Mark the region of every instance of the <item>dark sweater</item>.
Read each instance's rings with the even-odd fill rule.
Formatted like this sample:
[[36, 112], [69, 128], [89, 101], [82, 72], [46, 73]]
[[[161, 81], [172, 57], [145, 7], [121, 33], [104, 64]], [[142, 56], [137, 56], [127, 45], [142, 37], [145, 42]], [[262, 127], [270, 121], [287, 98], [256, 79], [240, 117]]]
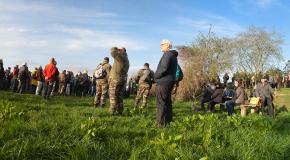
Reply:
[[214, 92], [211, 97], [212, 101], [216, 102], [217, 103], [222, 103], [223, 91], [223, 89], [221, 88], [216, 88]]
[[154, 77], [157, 84], [158, 85], [170, 85], [175, 83], [176, 76], [177, 62], [177, 56], [178, 52], [174, 50], [170, 50], [170, 51], [164, 53], [159, 63], [156, 71]]

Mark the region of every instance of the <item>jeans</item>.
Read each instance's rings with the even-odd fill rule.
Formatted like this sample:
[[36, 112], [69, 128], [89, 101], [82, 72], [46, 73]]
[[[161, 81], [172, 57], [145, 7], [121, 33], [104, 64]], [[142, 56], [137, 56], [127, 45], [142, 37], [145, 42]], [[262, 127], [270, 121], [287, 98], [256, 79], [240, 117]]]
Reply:
[[228, 113], [228, 115], [233, 115], [234, 114], [234, 110], [235, 102], [232, 100], [228, 101], [225, 102], [225, 103]]

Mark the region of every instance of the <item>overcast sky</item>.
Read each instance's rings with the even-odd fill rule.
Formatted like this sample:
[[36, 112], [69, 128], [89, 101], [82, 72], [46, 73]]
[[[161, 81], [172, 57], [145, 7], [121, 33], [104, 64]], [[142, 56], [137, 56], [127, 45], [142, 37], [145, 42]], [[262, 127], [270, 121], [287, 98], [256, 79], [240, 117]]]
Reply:
[[44, 66], [49, 61], [50, 57], [55, 57], [58, 63], [60, 70], [66, 69], [76, 71], [80, 71], [87, 69], [91, 72], [104, 57], [109, 55], [109, 49], [114, 46], [127, 48], [130, 62], [130, 73], [132, 73], [146, 62], [150, 63], [153, 69], [155, 69], [162, 54], [159, 48], [159, 44], [162, 39], [168, 39], [172, 41], [174, 45], [190, 45], [198, 33], [202, 32], [206, 33], [211, 25], [213, 25], [213, 31], [222, 36], [234, 36], [236, 33], [244, 31], [248, 26], [253, 25], [264, 28], [268, 30], [275, 29], [281, 33], [285, 41], [282, 47], [285, 60], [290, 59], [290, 23], [289, 19], [290, 11], [290, 2], [285, 0], [194, 0], [146, 0], [142, 1], [130, 0], [0, 0], [0, 56], [4, 61], [6, 67], [27, 62], [30, 68], [40, 64]]

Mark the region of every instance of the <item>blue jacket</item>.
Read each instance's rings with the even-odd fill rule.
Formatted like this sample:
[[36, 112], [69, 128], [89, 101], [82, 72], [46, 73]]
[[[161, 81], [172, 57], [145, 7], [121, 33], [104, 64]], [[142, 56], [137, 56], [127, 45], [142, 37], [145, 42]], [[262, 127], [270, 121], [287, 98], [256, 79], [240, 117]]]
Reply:
[[178, 52], [174, 50], [170, 50], [170, 51], [164, 53], [159, 63], [156, 71], [154, 77], [157, 84], [158, 85], [170, 85], [175, 83], [176, 77], [177, 62], [177, 58]]

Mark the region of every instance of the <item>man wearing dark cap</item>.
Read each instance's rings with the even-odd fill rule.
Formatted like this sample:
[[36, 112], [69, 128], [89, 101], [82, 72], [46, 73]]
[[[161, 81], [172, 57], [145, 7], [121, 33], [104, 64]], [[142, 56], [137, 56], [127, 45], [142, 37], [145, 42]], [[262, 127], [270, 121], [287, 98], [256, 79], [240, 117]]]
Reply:
[[[145, 63], [143, 68], [139, 70], [137, 74], [136, 81], [138, 81], [138, 90], [137, 95], [135, 101], [135, 106], [133, 107], [140, 107], [140, 109], [143, 109], [147, 107], [147, 104], [148, 98], [152, 84], [154, 81], [154, 72], [149, 68], [149, 64], [147, 63]], [[140, 100], [143, 99], [142, 102], [141, 106], [139, 106]]]
[[111, 66], [109, 63], [109, 58], [107, 57], [105, 57], [102, 63], [99, 64], [95, 72], [96, 84], [96, 94], [94, 100], [94, 106], [97, 107], [99, 106], [104, 107], [106, 102], [106, 99], [108, 95], [109, 84], [108, 79], [109, 81], [109, 75], [111, 70]]
[[268, 78], [267, 76], [263, 76], [261, 79], [261, 83], [258, 83], [257, 85], [256, 92], [257, 96], [261, 98], [261, 110], [264, 111], [265, 107], [268, 106], [269, 106], [269, 109], [268, 114], [272, 116], [274, 116], [274, 112], [273, 97], [273, 92], [272, 88], [268, 82]]

